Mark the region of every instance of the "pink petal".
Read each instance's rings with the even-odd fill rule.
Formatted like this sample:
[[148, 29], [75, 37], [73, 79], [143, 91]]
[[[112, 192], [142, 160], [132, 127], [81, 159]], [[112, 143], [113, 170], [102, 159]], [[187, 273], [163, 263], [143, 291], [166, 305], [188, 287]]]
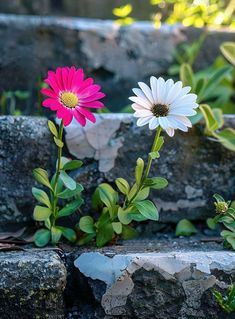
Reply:
[[82, 84], [84, 76], [84, 73], [82, 69], [79, 69], [75, 72], [72, 83], [71, 84], [71, 88], [72, 90], [77, 91], [80, 87]]
[[93, 101], [95, 102], [91, 102], [85, 103], [87, 102], [82, 102], [81, 101], [80, 106], [90, 108], [103, 108], [104, 106], [104, 104], [102, 102], [98, 101]]
[[64, 126], [67, 126], [71, 123], [73, 116], [72, 112], [68, 112], [66, 115], [66, 116], [63, 117], [63, 120]]
[[94, 113], [92, 113], [86, 109], [81, 107], [77, 107], [76, 110], [83, 115], [89, 120], [94, 123], [96, 122], [96, 119], [94, 115], [92, 114]]
[[82, 97], [81, 102], [90, 102], [101, 99], [102, 98], [106, 96], [104, 93], [100, 92], [96, 93], [95, 94], [88, 97], [84, 99]]
[[92, 85], [79, 92], [79, 97], [82, 98], [86, 98], [92, 95], [93, 95], [98, 92], [101, 88], [99, 85]]
[[71, 88], [73, 79], [75, 74], [76, 70], [74, 66], [70, 67], [72, 68], [67, 68], [69, 73], [68, 75], [68, 79], [67, 82], [68, 88]]
[[48, 71], [48, 78], [44, 81], [49, 84], [56, 93], [60, 91], [61, 89], [58, 84], [57, 81], [55, 74], [53, 71]]
[[56, 70], [56, 76], [57, 82], [59, 87], [63, 90], [65, 89], [64, 86], [62, 76], [62, 68], [58, 67]]
[[62, 79], [65, 91], [66, 90], [68, 90], [68, 74], [69, 72], [67, 68], [65, 67], [66, 68], [62, 68]]
[[93, 83], [94, 82], [92, 78], [88, 78], [81, 83], [83, 84], [78, 85], [76, 91], [77, 89], [77, 93], [80, 92], [86, 88], [92, 85]]
[[57, 99], [50, 98], [45, 100], [42, 103], [42, 104], [44, 107], [48, 107], [52, 110], [57, 110], [62, 107], [61, 106], [61, 105]]
[[48, 88], [44, 88], [40, 90], [41, 93], [45, 95], [53, 98], [57, 98], [57, 94], [52, 90]]
[[73, 114], [77, 121], [83, 126], [87, 125], [86, 124], [86, 120], [84, 115], [83, 117], [82, 113], [81, 115], [75, 108]]
[[57, 112], [57, 116], [60, 120], [61, 119], [67, 116], [68, 113], [70, 113], [70, 110], [64, 107], [62, 107], [58, 109]]

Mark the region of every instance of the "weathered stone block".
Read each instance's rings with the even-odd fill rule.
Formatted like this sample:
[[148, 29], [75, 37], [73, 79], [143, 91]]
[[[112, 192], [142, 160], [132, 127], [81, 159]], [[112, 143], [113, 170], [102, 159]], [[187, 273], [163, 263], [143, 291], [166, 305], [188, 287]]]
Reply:
[[61, 319], [65, 318], [64, 313], [63, 292], [66, 284], [66, 270], [64, 265], [57, 254], [51, 251], [31, 251], [25, 252], [16, 252], [0, 253], [0, 315], [1, 319], [41, 319], [45, 318], [52, 319]]
[[[169, 186], [163, 190], [152, 192], [152, 199], [160, 209], [160, 220], [164, 222], [175, 222], [184, 217], [195, 220], [204, 219], [213, 213], [213, 193], [220, 193], [227, 199], [232, 199], [234, 195], [235, 179], [235, 153], [226, 149], [216, 141], [205, 136], [199, 126], [193, 128], [187, 133], [177, 132], [174, 138], [165, 137], [165, 144], [161, 151], [161, 157], [152, 164], [151, 176], [161, 176], [169, 179]], [[147, 155], [151, 148], [154, 133], [146, 127], [138, 128], [132, 115], [122, 114], [97, 115], [97, 124], [89, 124], [84, 128], [79, 127], [75, 122], [66, 129], [66, 140], [68, 148], [71, 154], [80, 158], [91, 158], [85, 166], [74, 175], [85, 186], [87, 194], [91, 194], [97, 184], [103, 181], [113, 182], [118, 177], [126, 178], [130, 182], [134, 182], [134, 169], [137, 158], [142, 157], [147, 161]], [[235, 117], [229, 115], [226, 119], [226, 125], [235, 128]], [[87, 202], [89, 207], [89, 199], [89, 195]]]
[[[169, 67], [173, 60], [173, 51], [179, 43], [197, 39], [201, 31], [195, 31], [195, 29], [185, 29], [178, 25], [174, 26], [165, 25], [160, 29], [155, 29], [151, 22], [140, 22], [124, 27], [119, 27], [114, 21], [55, 17], [23, 16], [0, 14], [0, 53], [1, 59], [0, 64], [1, 70], [0, 87], [4, 90], [20, 89], [31, 90], [38, 86], [38, 80], [39, 76], [45, 77], [47, 69], [54, 69], [58, 66], [72, 65], [85, 68], [86, 72], [91, 75], [102, 85], [103, 91], [107, 94], [106, 105], [112, 110], [117, 110], [127, 105], [130, 90], [138, 81], [147, 79], [152, 75], [166, 74]], [[217, 31], [210, 30], [200, 55], [200, 65], [204, 66], [212, 63], [219, 52], [219, 46], [224, 40], [233, 41], [235, 32]]]
[[[191, 247], [180, 249], [175, 249], [168, 244], [168, 248], [157, 250], [153, 248], [159, 246], [159, 242], [140, 242], [128, 242], [128, 247], [120, 246], [89, 252], [81, 253], [74, 263], [83, 276], [87, 277], [87, 283], [97, 303], [96, 309], [94, 309], [94, 318], [130, 318], [187, 319], [191, 318], [212, 319], [233, 318], [233, 314], [227, 316], [217, 305], [212, 295], [212, 290], [215, 289], [224, 292], [227, 286], [234, 282], [235, 274], [235, 256], [233, 252], [209, 249], [200, 244], [198, 249]], [[98, 303], [103, 308], [104, 314], [100, 314]], [[85, 290], [84, 281], [80, 282]], [[91, 298], [85, 301], [90, 303]]]
[[42, 167], [50, 171], [55, 162], [56, 151], [52, 142], [52, 138], [47, 126], [47, 118], [25, 117], [1, 116], [0, 119], [0, 204], [0, 229], [5, 231], [8, 227], [18, 223], [23, 223], [31, 220], [34, 202], [31, 192], [31, 188], [36, 185], [32, 173], [33, 168]]

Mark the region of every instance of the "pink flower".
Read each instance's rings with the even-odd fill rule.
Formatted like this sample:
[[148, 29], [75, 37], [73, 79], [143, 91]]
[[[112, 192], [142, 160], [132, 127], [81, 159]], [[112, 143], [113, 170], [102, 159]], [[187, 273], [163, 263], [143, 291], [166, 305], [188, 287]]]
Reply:
[[91, 78], [84, 79], [84, 73], [82, 69], [76, 69], [74, 66], [70, 68], [68, 67], [61, 68], [57, 67], [56, 72], [48, 71], [48, 77], [44, 80], [51, 87], [42, 89], [41, 92], [49, 98], [43, 101], [42, 105], [54, 111], [57, 111], [57, 117], [62, 120], [65, 126], [69, 125], [74, 117], [82, 126], [86, 126], [86, 118], [95, 124], [96, 118], [89, 110], [89, 108], [104, 108], [104, 103], [98, 101], [106, 95], [100, 91], [101, 87], [97, 84], [93, 84], [93, 79]]

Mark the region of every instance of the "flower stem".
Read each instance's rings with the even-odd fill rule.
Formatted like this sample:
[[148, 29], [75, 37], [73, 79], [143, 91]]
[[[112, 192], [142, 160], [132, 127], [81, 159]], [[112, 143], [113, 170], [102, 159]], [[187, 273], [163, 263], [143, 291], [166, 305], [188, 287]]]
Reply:
[[[58, 199], [56, 192], [57, 192], [57, 188], [60, 172], [61, 162], [62, 152], [62, 148], [64, 147], [59, 147], [58, 145], [57, 165], [55, 179], [53, 189], [53, 204], [52, 202], [53, 214], [54, 218], [53, 221], [53, 225], [55, 224], [57, 203]], [[60, 126], [59, 128], [58, 139], [62, 142], [63, 131], [64, 127], [63, 120], [61, 120]]]
[[[147, 165], [145, 171], [145, 172], [142, 179], [141, 180], [139, 187], [138, 187], [136, 192], [133, 196], [128, 202], [128, 205], [130, 205], [137, 195], [142, 188], [143, 185], [145, 181], [148, 177], [151, 167], [152, 162], [152, 158], [149, 154], [148, 159]], [[156, 149], [161, 132], [161, 128], [160, 125], [157, 129], [154, 140], [151, 150], [151, 152], [154, 152]], [[126, 198], [124, 204], [123, 208], [126, 204]]]
[[[151, 167], [152, 162], [152, 158], [149, 154], [148, 159], [148, 160], [144, 175], [142, 180], [142, 184], [144, 182], [147, 177], [148, 179], [148, 177]], [[161, 132], [161, 128], [160, 125], [157, 129], [156, 133], [152, 147], [151, 152], [154, 152], [156, 148]]]

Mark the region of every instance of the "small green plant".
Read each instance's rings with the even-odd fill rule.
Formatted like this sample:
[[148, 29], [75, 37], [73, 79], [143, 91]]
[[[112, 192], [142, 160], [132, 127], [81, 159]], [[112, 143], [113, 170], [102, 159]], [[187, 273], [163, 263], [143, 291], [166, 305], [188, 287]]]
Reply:
[[216, 217], [207, 219], [207, 224], [209, 228], [214, 229], [215, 229], [218, 223], [221, 223], [226, 229], [221, 232], [220, 234], [223, 238], [225, 247], [234, 249], [235, 251], [235, 210], [233, 207], [233, 203], [230, 202], [232, 201], [225, 201], [223, 197], [220, 195], [216, 194], [212, 197], [214, 197], [216, 201], [215, 203]]
[[231, 313], [235, 312], [235, 284], [232, 284], [227, 290], [224, 296], [219, 292], [215, 290], [213, 291], [213, 295], [215, 299], [221, 308], [227, 313]]
[[[222, 129], [224, 122], [223, 110], [220, 108], [227, 103], [233, 98], [234, 92], [233, 86], [234, 84], [234, 77], [233, 79], [234, 70], [232, 66], [228, 64], [224, 64], [217, 69], [212, 69], [210, 73], [205, 71], [194, 74], [192, 67], [188, 64], [183, 63], [180, 68], [180, 78], [184, 85], [188, 85], [191, 86], [192, 90], [198, 97], [198, 102], [200, 105], [199, 110], [195, 116], [191, 118], [192, 123], [195, 124], [201, 120], [204, 116], [206, 126], [204, 131], [206, 135], [213, 137], [225, 147], [230, 150], [235, 151], [235, 130], [232, 128], [228, 128]], [[222, 51], [227, 59], [232, 62], [235, 57], [234, 43], [224, 44], [222, 47]], [[219, 107], [212, 107], [213, 106], [221, 106]]]
[[149, 220], [157, 221], [159, 217], [158, 211], [155, 205], [151, 201], [147, 199], [151, 190], [159, 190], [166, 187], [168, 183], [167, 180], [161, 177], [157, 177], [149, 178], [149, 173], [153, 159], [160, 157], [159, 152], [165, 140], [160, 135], [162, 129], [158, 129], [151, 151], [148, 157], [148, 162], [146, 168], [143, 158], [138, 158], [135, 170], [135, 183], [130, 186], [127, 180], [118, 177], [115, 181], [116, 186], [120, 193], [113, 189], [111, 185], [104, 183], [100, 184], [96, 189], [93, 195], [92, 200], [93, 209], [102, 213], [96, 222], [91, 216], [80, 217], [79, 228], [86, 234], [79, 240], [79, 244], [84, 244], [96, 237], [96, 243], [98, 247], [101, 247], [114, 238], [119, 237], [123, 239], [129, 239], [136, 236], [137, 234], [136, 230], [129, 225], [134, 221], [139, 222]]
[[192, 223], [192, 222], [186, 219], [183, 219], [179, 221], [176, 227], [176, 231], [175, 232], [176, 236], [190, 236], [197, 233], [197, 229], [195, 227]]
[[0, 114], [5, 115], [21, 115], [21, 111], [18, 107], [17, 109], [17, 103], [19, 102], [21, 103], [29, 98], [30, 94], [28, 91], [23, 91], [17, 90], [15, 91], [6, 91], [1, 94], [0, 99]]

